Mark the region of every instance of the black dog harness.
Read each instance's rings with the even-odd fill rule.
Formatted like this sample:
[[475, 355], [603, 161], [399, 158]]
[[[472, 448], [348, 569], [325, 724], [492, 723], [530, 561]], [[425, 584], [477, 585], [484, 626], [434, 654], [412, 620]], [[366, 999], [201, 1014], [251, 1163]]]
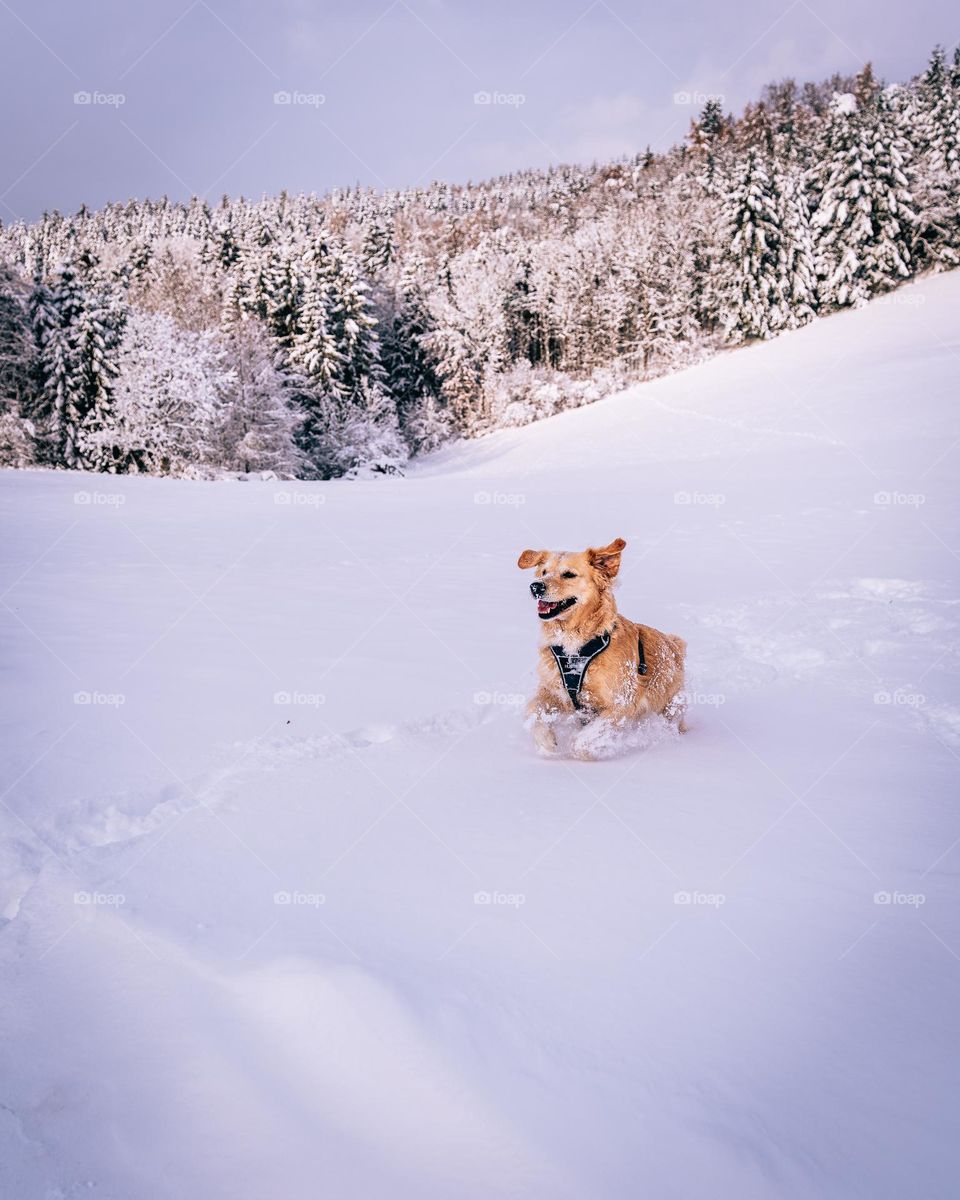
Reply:
[[[577, 653], [571, 655], [564, 652], [561, 646], [553, 645], [550, 648], [555, 658], [565, 688], [576, 711], [581, 709], [579, 697], [587, 669], [591, 661], [609, 646], [611, 638], [610, 633], [605, 632], [582, 646]], [[646, 675], [647, 669], [642, 640], [642, 636], [638, 634], [638, 674]]]

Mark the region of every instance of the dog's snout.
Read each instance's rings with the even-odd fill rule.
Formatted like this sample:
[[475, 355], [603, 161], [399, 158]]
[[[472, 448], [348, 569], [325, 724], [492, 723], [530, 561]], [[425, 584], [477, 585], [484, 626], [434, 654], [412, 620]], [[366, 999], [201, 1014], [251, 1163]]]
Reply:
[[546, 585], [540, 581], [531, 582], [530, 588], [531, 594], [535, 597], [539, 597], [543, 596], [546, 590]]

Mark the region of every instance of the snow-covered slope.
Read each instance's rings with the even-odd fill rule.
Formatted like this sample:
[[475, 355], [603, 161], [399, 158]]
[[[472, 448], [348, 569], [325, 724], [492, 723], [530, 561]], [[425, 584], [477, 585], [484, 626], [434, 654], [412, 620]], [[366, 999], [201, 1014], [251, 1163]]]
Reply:
[[[871, 306], [538, 425], [446, 451], [403, 480], [336, 484], [211, 484], [35, 473], [2, 474], [4, 750], [1, 953], [0, 1194], [6, 1197], [396, 1197], [929, 1198], [955, 1195], [960, 972], [957, 631], [958, 275], [925, 280]], [[516, 554], [526, 546], [578, 547], [626, 537], [619, 603], [628, 616], [681, 634], [690, 642], [694, 732], [681, 740], [653, 726], [645, 746], [599, 764], [539, 760], [531, 750], [517, 701], [531, 686], [537, 628]]]

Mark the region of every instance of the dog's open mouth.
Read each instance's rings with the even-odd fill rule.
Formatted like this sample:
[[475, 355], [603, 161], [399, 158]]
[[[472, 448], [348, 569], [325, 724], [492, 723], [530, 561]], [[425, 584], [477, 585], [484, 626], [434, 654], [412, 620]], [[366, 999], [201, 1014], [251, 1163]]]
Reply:
[[559, 601], [550, 601], [543, 599], [539, 599], [537, 605], [538, 618], [546, 620], [555, 617], [570, 608], [576, 601], [576, 597], [569, 597]]

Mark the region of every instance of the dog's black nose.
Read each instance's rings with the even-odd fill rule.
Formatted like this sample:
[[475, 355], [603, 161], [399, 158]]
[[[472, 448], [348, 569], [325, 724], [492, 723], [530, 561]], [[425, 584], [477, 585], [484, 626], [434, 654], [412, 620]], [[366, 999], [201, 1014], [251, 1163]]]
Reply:
[[544, 595], [547, 586], [542, 582], [536, 581], [530, 584], [530, 588], [531, 594], [535, 597], [540, 597]]

